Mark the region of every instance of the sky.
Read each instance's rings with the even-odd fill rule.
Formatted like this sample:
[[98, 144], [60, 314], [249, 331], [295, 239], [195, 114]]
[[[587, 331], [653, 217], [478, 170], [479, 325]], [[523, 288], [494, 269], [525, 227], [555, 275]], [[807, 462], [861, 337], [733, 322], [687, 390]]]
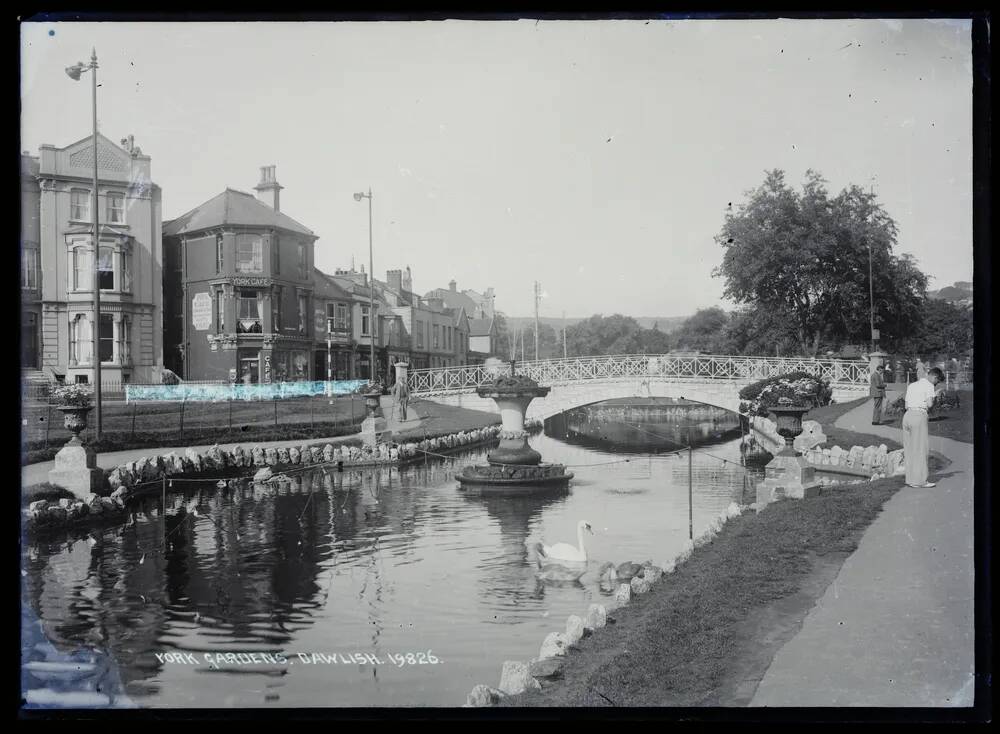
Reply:
[[423, 293], [456, 280], [459, 289], [496, 290], [496, 307], [514, 317], [533, 314], [533, 281], [541, 283], [540, 315], [552, 317], [620, 313], [636, 316], [683, 316], [724, 302], [722, 280], [710, 274], [723, 255], [715, 240], [730, 202], [735, 208], [772, 168], [781, 168], [796, 187], [810, 167], [824, 174], [832, 195], [851, 183], [872, 187], [899, 227], [897, 253], [912, 253], [934, 289], [972, 278], [972, 87], [970, 20], [773, 20], [444, 21], [297, 23], [26, 23], [21, 26], [21, 149], [36, 155], [41, 144], [64, 146], [91, 135], [91, 84], [69, 80], [63, 69], [98, 52], [98, 129], [114, 142], [130, 134], [151, 160], [153, 181], [162, 188], [163, 220], [181, 215], [229, 187], [253, 193], [262, 165], [276, 165], [282, 211], [317, 233], [315, 264], [325, 271], [369, 263], [367, 201], [356, 202], [351, 194], [372, 188], [374, 272], [411, 266], [415, 291]]

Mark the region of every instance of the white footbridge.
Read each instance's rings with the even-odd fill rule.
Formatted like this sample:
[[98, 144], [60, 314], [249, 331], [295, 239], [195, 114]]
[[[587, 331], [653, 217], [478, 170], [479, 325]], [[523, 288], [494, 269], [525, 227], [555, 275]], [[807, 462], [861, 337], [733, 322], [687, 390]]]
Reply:
[[[639, 356], [633, 354], [517, 362], [514, 372], [534, 378], [540, 385], [552, 387], [547, 397], [531, 401], [526, 418], [543, 420], [573, 408], [615, 398], [671, 397], [703, 403], [737, 412], [740, 404], [739, 391], [746, 385], [765, 378], [797, 371], [803, 371], [828, 379], [833, 389], [833, 399], [839, 403], [868, 395], [870, 373], [868, 362], [846, 360], [705, 355], [689, 356], [668, 354]], [[511, 375], [510, 363], [502, 363], [491, 367], [480, 365], [412, 370], [407, 378], [412, 397], [469, 409], [496, 412], [494, 400], [477, 396], [476, 388], [500, 375]]]

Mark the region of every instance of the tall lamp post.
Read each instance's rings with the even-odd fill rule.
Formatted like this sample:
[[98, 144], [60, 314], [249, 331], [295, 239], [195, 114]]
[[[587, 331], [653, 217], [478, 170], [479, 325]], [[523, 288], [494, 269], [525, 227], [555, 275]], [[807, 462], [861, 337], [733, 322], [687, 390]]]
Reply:
[[375, 364], [375, 325], [374, 302], [374, 279], [373, 260], [372, 237], [372, 194], [370, 186], [367, 194], [363, 192], [358, 192], [353, 195], [355, 200], [359, 202], [364, 198], [368, 198], [369, 218], [369, 243], [370, 265], [370, 280], [369, 284], [370, 298], [369, 327], [370, 353], [370, 381], [374, 383], [376, 379]]
[[[873, 283], [873, 263], [872, 243], [873, 233], [870, 231], [867, 241], [869, 260], [869, 280], [870, 314], [870, 332], [872, 348], [873, 353], [878, 347], [878, 340], [877, 333], [874, 326], [874, 306]], [[872, 180], [871, 192], [873, 205], [872, 214], [872, 226], [874, 226], [874, 176]]]
[[92, 187], [93, 191], [92, 208], [93, 231], [92, 235], [93, 251], [93, 303], [94, 317], [92, 331], [92, 359], [94, 367], [94, 389], [96, 408], [96, 416], [95, 439], [99, 441], [102, 433], [101, 363], [99, 349], [100, 312], [99, 240], [98, 207], [98, 143], [97, 112], [97, 90], [96, 71], [98, 67], [96, 52], [96, 48], [92, 48], [91, 63], [80, 62], [65, 69], [67, 75], [75, 81], [79, 81], [82, 73], [92, 71], [93, 163], [93, 174]]

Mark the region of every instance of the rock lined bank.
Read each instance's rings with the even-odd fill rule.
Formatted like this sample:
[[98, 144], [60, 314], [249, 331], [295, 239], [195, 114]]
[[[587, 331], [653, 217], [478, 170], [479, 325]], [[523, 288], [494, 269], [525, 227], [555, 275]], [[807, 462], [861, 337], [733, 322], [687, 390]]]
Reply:
[[[605, 605], [591, 603], [583, 617], [570, 614], [563, 630], [549, 633], [542, 642], [538, 656], [527, 662], [504, 660], [497, 688], [480, 683], [474, 686], [463, 707], [485, 707], [501, 704], [508, 696], [516, 696], [530, 690], [543, 688], [552, 681], [561, 677], [565, 656], [572, 651], [580, 640], [597, 632], [615, 620]], [[737, 517], [754, 506], [744, 507], [733, 502], [706, 526], [699, 536], [686, 542], [674, 557], [665, 560], [658, 566], [647, 561], [630, 581], [619, 585], [613, 596], [612, 610], [628, 605], [634, 596], [645, 594], [651, 590], [654, 584], [660, 583], [690, 558], [694, 551], [712, 542], [728, 520]]]
[[[117, 467], [107, 472], [104, 496], [93, 494], [83, 499], [41, 500], [32, 503], [23, 511], [26, 530], [54, 529], [92, 522], [98, 517], [107, 520], [124, 517], [127, 503], [140, 494], [158, 492], [163, 479], [195, 478], [207, 475], [206, 479], [233, 475], [249, 477], [264, 467], [276, 475], [293, 467], [331, 465], [352, 468], [372, 466], [400, 466], [430, 457], [437, 458], [457, 449], [470, 448], [497, 440], [501, 429], [500, 424], [431, 438], [400, 443], [382, 443], [375, 448], [332, 444], [303, 444], [299, 447], [235, 447], [228, 451], [215, 446], [202, 453], [191, 448], [142, 458]], [[534, 431], [540, 430], [542, 423], [534, 420], [527, 428]]]

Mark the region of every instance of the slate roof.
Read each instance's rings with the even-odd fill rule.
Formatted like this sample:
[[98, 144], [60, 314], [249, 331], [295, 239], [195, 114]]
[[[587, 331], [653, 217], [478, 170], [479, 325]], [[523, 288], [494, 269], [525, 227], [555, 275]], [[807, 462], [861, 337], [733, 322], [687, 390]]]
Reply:
[[329, 298], [347, 301], [351, 301], [351, 294], [342, 287], [330, 276], [314, 267], [314, 297], [323, 298]]
[[469, 335], [472, 336], [487, 336], [491, 335], [493, 323], [493, 318], [485, 318], [481, 319], [469, 319], [470, 326]]
[[275, 210], [248, 193], [228, 188], [224, 192], [182, 215], [163, 224], [163, 236], [184, 234], [225, 225], [239, 225], [255, 227], [271, 227], [315, 237], [313, 232], [285, 214]]

